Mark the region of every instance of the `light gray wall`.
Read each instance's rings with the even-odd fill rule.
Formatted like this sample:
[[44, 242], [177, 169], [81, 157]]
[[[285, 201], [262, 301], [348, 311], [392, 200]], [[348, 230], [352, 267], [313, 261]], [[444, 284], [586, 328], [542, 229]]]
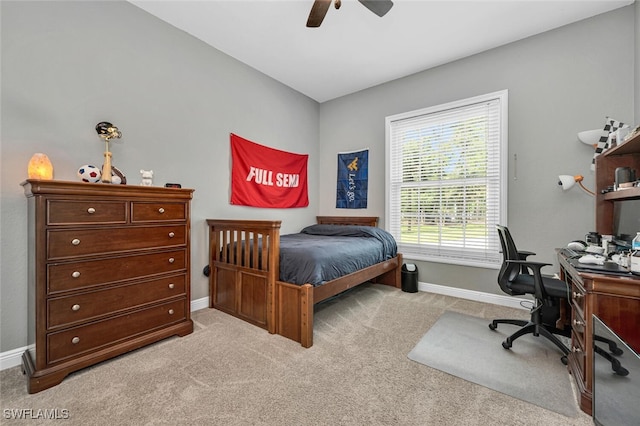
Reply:
[[[634, 43], [634, 5], [624, 8], [388, 83], [325, 103], [320, 105], [320, 159], [323, 170], [336, 170], [335, 152], [370, 147], [369, 180], [370, 206], [362, 214], [384, 216], [385, 206], [384, 150], [385, 144], [384, 120], [387, 116], [504, 89], [509, 90], [509, 161], [508, 224], [520, 248], [538, 252], [536, 260], [555, 263], [555, 248], [582, 237], [595, 226], [594, 199], [578, 188], [563, 193], [557, 185], [558, 174], [581, 174], [585, 176], [585, 186], [594, 188], [594, 176], [590, 169], [593, 149], [577, 140], [576, 132], [603, 127], [606, 115], [628, 122], [633, 122]], [[416, 261], [421, 282], [445, 285], [499, 294], [495, 270]], [[320, 214], [340, 214], [346, 211], [334, 208], [335, 182], [323, 178], [320, 182]]]
[[[195, 39], [126, 2], [17, 2], [1, 1], [2, 98], [1, 197], [0, 353], [27, 345], [26, 200], [19, 184], [26, 178], [26, 165], [34, 152], [45, 152], [54, 163], [54, 179], [75, 181], [77, 168], [85, 163], [102, 164], [104, 147], [93, 128], [99, 121], [112, 121], [123, 133], [123, 139], [112, 143], [113, 163], [125, 173], [130, 183], [139, 184], [141, 168], [154, 170], [154, 184], [176, 182], [195, 190], [192, 206], [192, 300], [208, 296], [207, 278], [200, 273], [207, 262], [206, 217], [283, 219], [283, 232], [293, 232], [314, 221], [318, 208], [318, 103], [310, 99]], [[229, 205], [229, 132], [235, 133], [259, 143], [292, 152], [309, 154], [309, 207], [301, 209], [259, 209]]]

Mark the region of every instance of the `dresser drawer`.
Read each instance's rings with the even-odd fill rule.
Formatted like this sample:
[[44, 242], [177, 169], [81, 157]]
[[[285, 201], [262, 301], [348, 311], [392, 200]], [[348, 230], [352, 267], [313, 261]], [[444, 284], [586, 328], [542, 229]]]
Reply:
[[81, 200], [77, 201], [67, 200], [48, 200], [47, 215], [47, 224], [52, 225], [81, 224], [122, 224], [127, 222], [127, 201], [103, 201]]
[[177, 224], [173, 225], [142, 227], [104, 228], [96, 229], [56, 230], [47, 231], [48, 241], [48, 260], [113, 253], [144, 249], [182, 246], [186, 245], [186, 225]]
[[187, 216], [187, 205], [183, 203], [157, 202], [132, 202], [132, 222], [148, 222], [186, 220]]
[[136, 307], [185, 295], [186, 291], [185, 284], [186, 280], [184, 274], [177, 276], [142, 282], [134, 284], [63, 297], [50, 299], [47, 302], [47, 328], [49, 329], [83, 322]]
[[76, 289], [87, 288], [139, 278], [187, 270], [187, 256], [186, 249], [163, 252], [110, 258], [96, 260], [49, 264], [47, 268], [47, 288], [49, 294]]
[[94, 351], [102, 347], [111, 346], [121, 341], [185, 320], [187, 309], [187, 299], [181, 299], [131, 313], [125, 314], [85, 325], [53, 333], [47, 334], [47, 363], [59, 362], [71, 357]]

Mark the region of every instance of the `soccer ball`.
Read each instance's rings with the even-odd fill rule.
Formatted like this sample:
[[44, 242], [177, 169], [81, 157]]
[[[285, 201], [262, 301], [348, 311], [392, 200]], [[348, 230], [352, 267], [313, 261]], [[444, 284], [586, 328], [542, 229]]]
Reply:
[[94, 183], [98, 183], [101, 179], [101, 170], [93, 165], [84, 165], [78, 169], [77, 175], [83, 182]]

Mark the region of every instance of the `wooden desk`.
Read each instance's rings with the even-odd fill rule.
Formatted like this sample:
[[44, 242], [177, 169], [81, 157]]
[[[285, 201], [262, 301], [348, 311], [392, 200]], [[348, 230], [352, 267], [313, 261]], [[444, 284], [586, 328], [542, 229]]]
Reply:
[[559, 251], [560, 277], [567, 282], [571, 290], [572, 326], [571, 352], [568, 357], [568, 367], [575, 380], [579, 394], [579, 404], [581, 409], [588, 414], [592, 415], [593, 375], [593, 331], [592, 315], [596, 315], [633, 348], [635, 352], [640, 352], [640, 277], [607, 275], [580, 271], [576, 270]]

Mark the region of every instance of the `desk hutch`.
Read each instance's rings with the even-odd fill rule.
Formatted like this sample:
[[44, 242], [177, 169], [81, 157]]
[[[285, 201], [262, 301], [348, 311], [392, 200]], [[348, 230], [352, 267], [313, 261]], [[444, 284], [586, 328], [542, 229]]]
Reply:
[[640, 187], [634, 187], [616, 191], [602, 192], [614, 184], [615, 169], [619, 167], [630, 167], [640, 174], [640, 131], [636, 135], [623, 143], [605, 151], [595, 158], [596, 202], [596, 231], [603, 235], [613, 235], [615, 230], [613, 229], [620, 204], [628, 200], [640, 200]]
[[[572, 323], [571, 353], [568, 358], [569, 369], [575, 380], [579, 394], [579, 405], [584, 412], [592, 415], [593, 381], [593, 330], [592, 315], [596, 315], [637, 352], [640, 352], [640, 332], [638, 328], [640, 321], [640, 277], [607, 275], [594, 273], [578, 272], [559, 252], [560, 275], [569, 284], [571, 291]], [[615, 168], [620, 167], [630, 167], [640, 173], [640, 132], [627, 141], [600, 154], [595, 160], [596, 176], [596, 231], [601, 234], [608, 235], [614, 234], [614, 226], [620, 205], [626, 201], [640, 199], [640, 186], [616, 191], [602, 192], [614, 184]]]

